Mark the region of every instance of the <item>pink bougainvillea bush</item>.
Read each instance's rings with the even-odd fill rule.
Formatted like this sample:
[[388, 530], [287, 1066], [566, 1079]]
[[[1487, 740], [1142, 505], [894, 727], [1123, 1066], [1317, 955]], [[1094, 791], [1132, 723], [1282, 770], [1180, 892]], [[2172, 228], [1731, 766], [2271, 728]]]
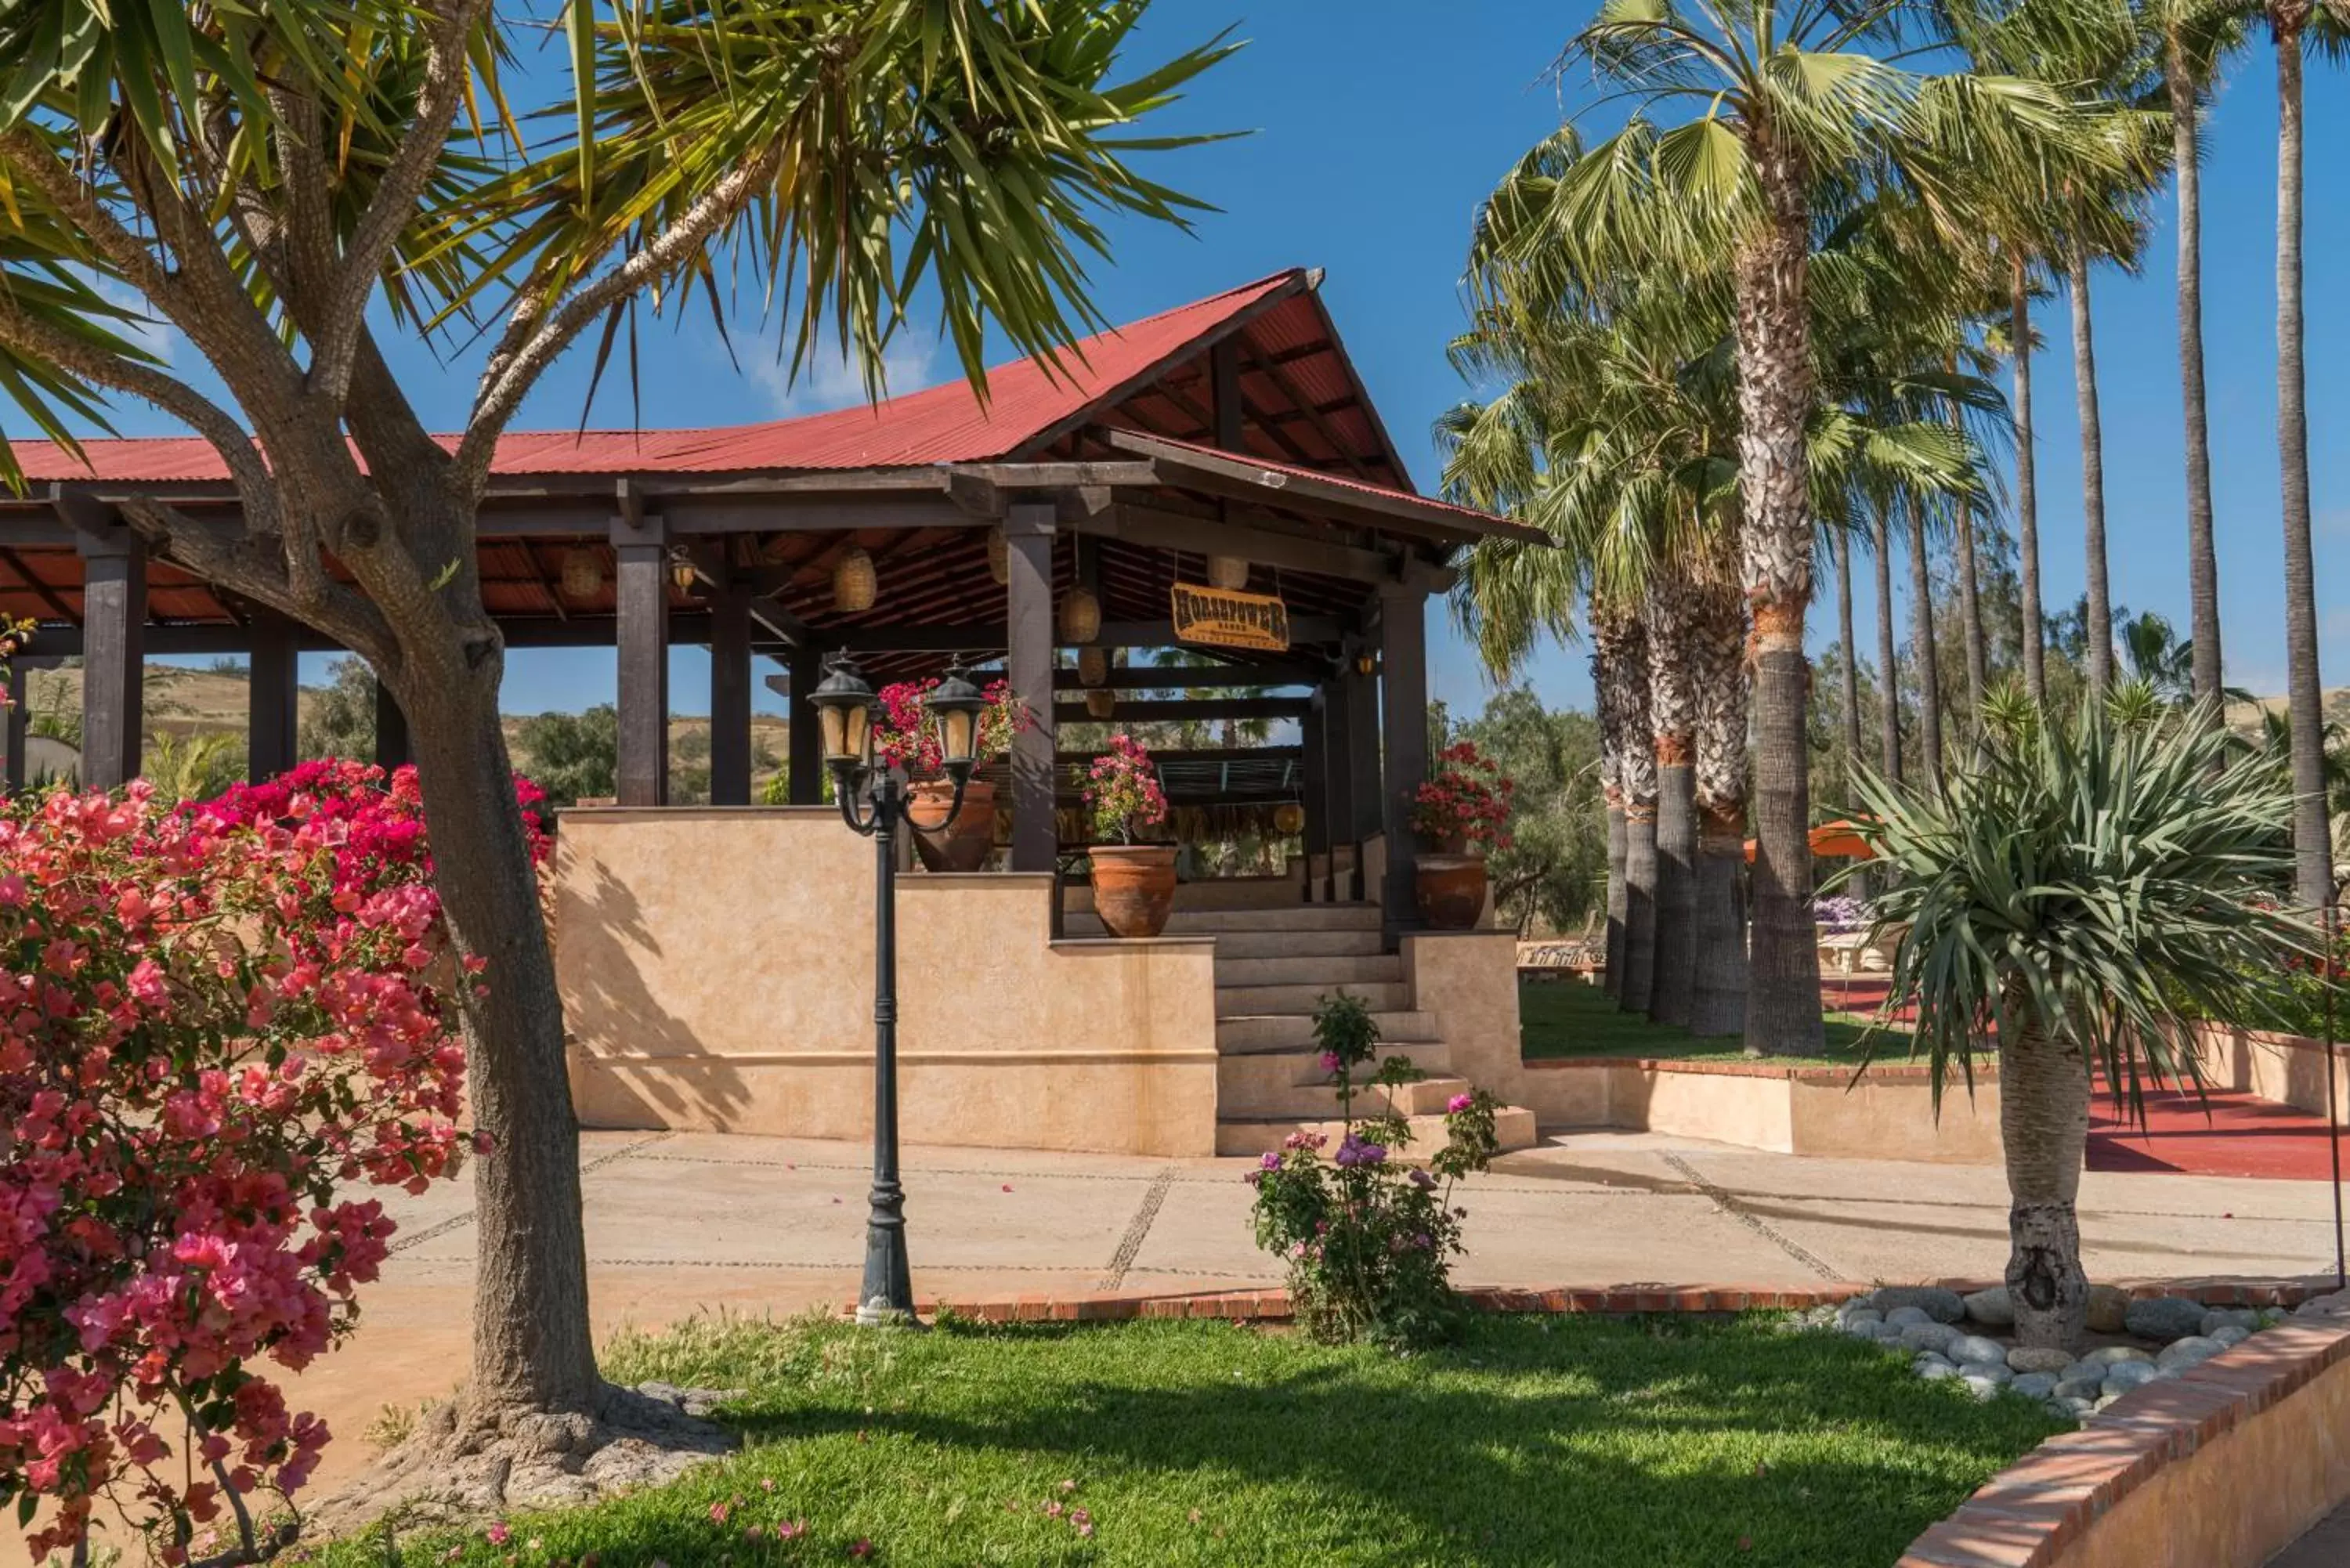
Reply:
[[352, 1325], [358, 1287], [375, 1277], [394, 1227], [368, 1186], [421, 1190], [452, 1166], [464, 1067], [452, 982], [478, 986], [445, 941], [414, 775], [329, 761], [205, 802], [166, 806], [138, 784], [118, 796], [54, 793], [0, 809], [0, 1493], [36, 1554], [74, 1548], [101, 1499], [142, 1530], [164, 1562], [187, 1563], [216, 1540], [234, 1561], [269, 1552], [260, 1521], [309, 1476], [329, 1435], [321, 1421], [290, 1410], [269, 1369], [300, 1369]]

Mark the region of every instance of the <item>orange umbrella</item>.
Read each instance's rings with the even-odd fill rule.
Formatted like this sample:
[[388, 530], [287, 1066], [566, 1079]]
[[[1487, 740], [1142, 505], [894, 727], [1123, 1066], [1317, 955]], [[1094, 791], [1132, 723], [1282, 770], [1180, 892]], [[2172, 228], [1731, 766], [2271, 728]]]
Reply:
[[[1816, 857], [1873, 859], [1873, 852], [1855, 823], [1848, 820], [1837, 820], [1820, 825], [1811, 829], [1808, 836], [1810, 849]], [[1745, 845], [1745, 859], [1751, 864], [1755, 861], [1757, 850], [1756, 840], [1749, 839]]]

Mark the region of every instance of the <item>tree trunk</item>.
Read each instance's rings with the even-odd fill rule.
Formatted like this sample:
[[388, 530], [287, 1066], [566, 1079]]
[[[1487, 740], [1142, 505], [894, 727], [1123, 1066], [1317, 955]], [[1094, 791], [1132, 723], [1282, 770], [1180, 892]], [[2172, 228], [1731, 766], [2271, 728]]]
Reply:
[[2294, 797], [2293, 819], [2295, 904], [2313, 912], [2333, 902], [2332, 857], [2325, 795], [2324, 718], [2317, 630], [2305, 400], [2303, 286], [2303, 29], [2311, 9], [2304, 0], [2269, 8], [2277, 60], [2279, 125], [2277, 191], [2277, 423], [2281, 469], [2291, 767]]
[[1985, 631], [1981, 609], [1979, 571], [1972, 504], [1962, 498], [1956, 512], [1956, 540], [1967, 683], [1966, 731], [1972, 732], [1980, 728], [1988, 683], [1988, 660]]
[[494, 655], [463, 671], [407, 672], [394, 683], [416, 755], [440, 895], [461, 951], [484, 960], [486, 993], [465, 1010], [469, 1087], [475, 1123], [495, 1140], [488, 1155], [473, 1159], [477, 1255], [469, 1404], [475, 1418], [509, 1410], [594, 1414], [600, 1392], [589, 1322], [577, 1122], [568, 1091], [559, 994], [498, 711], [502, 659]]
[[2085, 1327], [2087, 1282], [2080, 1257], [2076, 1199], [2085, 1152], [2091, 1087], [2088, 1067], [2077, 1046], [2056, 1044], [2039, 1026], [2029, 998], [2012, 988], [1999, 1046], [2001, 1127], [2011, 1199], [2011, 1253], [2004, 1277], [2014, 1306], [2017, 1340], [2025, 1347], [2074, 1349]]
[[1899, 784], [1904, 777], [1900, 718], [1900, 680], [1894, 613], [1890, 554], [1891, 539], [1887, 518], [1881, 512], [1873, 519], [1873, 534], [1877, 635], [1879, 671], [1880, 770], [1886, 781]]
[[1619, 788], [1612, 784], [1607, 790], [1607, 875], [1606, 911], [1606, 948], [1603, 988], [1607, 997], [1620, 999], [1625, 961], [1628, 896], [1627, 878], [1627, 835], [1626, 813]]
[[2101, 425], [2096, 382], [2087, 259], [2077, 248], [2068, 258], [2068, 283], [2081, 452], [2084, 514], [2087, 659], [2087, 676], [2091, 694], [2101, 696], [2111, 688], [2113, 677], [2113, 637], [2107, 558]]
[[1723, 588], [1705, 592], [1690, 639], [1697, 655], [1696, 800], [1699, 831], [1696, 884], [1696, 958], [1690, 1029], [1701, 1038], [1739, 1034], [1743, 1028], [1748, 990], [1748, 959], [1743, 888], [1749, 702], [1744, 653], [1748, 624], [1743, 603], [1733, 590]]
[[2010, 311], [2012, 385], [2012, 411], [2015, 433], [2015, 499], [2019, 545], [2020, 641], [2026, 691], [2034, 702], [2044, 703], [2046, 696], [2044, 668], [2045, 643], [2036, 512], [2036, 464], [2032, 389], [2032, 333], [2028, 265], [2020, 257], [2012, 265]]
[[1830, 535], [1837, 578], [1837, 610], [1842, 655], [1839, 745], [1843, 780], [1842, 801], [1849, 809], [1857, 797], [1854, 783], [1858, 772], [1861, 749], [1857, 656], [1856, 642], [1851, 544], [1848, 532], [1840, 526]]
[[2221, 644], [2201, 313], [2199, 167], [2197, 89], [2176, 36], [2168, 41], [2166, 77], [2173, 119], [2174, 166], [2178, 185], [2177, 318], [2182, 393], [2194, 695], [2210, 704], [2213, 722], [2218, 722], [2221, 684]]
[[1655, 1022], [1684, 1026], [1690, 1018], [1695, 963], [1695, 860], [1697, 846], [1693, 769], [1696, 710], [1690, 629], [1691, 588], [1681, 581], [1667, 579], [1651, 586], [1648, 597], [1651, 713], [1657, 775], [1656, 878], [1654, 892], [1654, 938], [1648, 1015]]
[[1942, 781], [1942, 733], [1939, 676], [1933, 620], [1930, 570], [1924, 510], [1912, 500], [1908, 505], [1912, 602], [1912, 653], [1918, 665], [1922, 769], [1927, 783], [1939, 786]]
[[1656, 932], [1656, 881], [1658, 874], [1657, 805], [1654, 798], [1627, 802], [1626, 812], [1627, 850], [1625, 876], [1627, 900], [1624, 981], [1618, 995], [1619, 1007], [1627, 1012], [1647, 1013], [1652, 1001]]
[[1809, 674], [1804, 642], [1814, 545], [1805, 432], [1816, 401], [1808, 344], [1807, 274], [1811, 228], [1804, 195], [1808, 174], [1799, 157], [1760, 126], [1748, 129], [1750, 156], [1767, 215], [1759, 230], [1741, 245], [1734, 265], [1742, 574], [1753, 625], [1756, 723], [1754, 821], [1758, 846], [1752, 882], [1752, 931], [1746, 1037], [1749, 1050], [1809, 1054], [1825, 1045], [1810, 857], [1807, 715]]

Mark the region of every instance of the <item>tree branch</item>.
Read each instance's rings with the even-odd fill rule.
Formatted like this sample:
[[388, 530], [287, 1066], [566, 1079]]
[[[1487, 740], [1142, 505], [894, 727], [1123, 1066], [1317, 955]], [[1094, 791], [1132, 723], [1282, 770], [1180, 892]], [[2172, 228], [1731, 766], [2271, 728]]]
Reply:
[[313, 348], [310, 386], [339, 405], [348, 394], [367, 306], [384, 266], [436, 169], [463, 99], [469, 77], [465, 36], [488, 7], [488, 0], [455, 0], [439, 18], [428, 45], [424, 78], [414, 118], [345, 247], [339, 268], [328, 292]]
[[455, 459], [455, 479], [468, 497], [479, 493], [497, 439], [531, 387], [581, 331], [607, 309], [681, 266], [774, 177], [781, 153], [772, 148], [723, 177], [659, 235], [611, 270], [578, 289], [542, 321], [545, 306], [526, 298], [515, 307], [504, 337], [492, 358]]
[[293, 565], [294, 543], [261, 534], [227, 538], [159, 499], [135, 497], [116, 502], [117, 511], [167, 557], [213, 585], [226, 588], [324, 631], [383, 671], [397, 663], [399, 645], [389, 623], [370, 599], [319, 570], [296, 574]]

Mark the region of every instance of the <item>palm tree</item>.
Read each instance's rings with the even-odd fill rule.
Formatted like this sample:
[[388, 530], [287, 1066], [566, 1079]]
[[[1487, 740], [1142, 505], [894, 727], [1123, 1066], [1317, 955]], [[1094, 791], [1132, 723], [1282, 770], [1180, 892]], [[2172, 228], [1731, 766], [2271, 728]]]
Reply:
[[1912, 656], [1918, 669], [1920, 760], [1925, 777], [1929, 782], [1939, 779], [1942, 769], [1942, 720], [1939, 667], [1935, 646], [1934, 617], [1925, 508], [1913, 504], [1906, 507], [1908, 520], [1908, 550], [1911, 576]]
[[2266, 0], [2264, 10], [2275, 51], [2279, 119], [2276, 234], [2278, 431], [2285, 564], [2284, 597], [2289, 711], [2293, 740], [2294, 887], [2297, 902], [2313, 909], [2331, 902], [2333, 891], [2330, 836], [2324, 793], [2323, 707], [2314, 587], [2303, 354], [2303, 53], [2312, 40], [2339, 47], [2350, 31], [2350, 5], [2342, 0]]
[[2216, 83], [2222, 60], [2244, 44], [2245, 29], [2241, 7], [2211, 0], [2137, 0], [2137, 20], [2147, 48], [2159, 64], [2172, 135], [2171, 162], [2177, 184], [2177, 325], [2182, 394], [2194, 691], [2217, 716], [2221, 680], [2221, 644], [2202, 329], [2200, 246], [2199, 119], [2203, 101]]
[[2098, 701], [2081, 702], [2072, 722], [2037, 722], [2037, 706], [2021, 705], [1991, 729], [1983, 766], [1959, 774], [1943, 792], [1909, 792], [1874, 779], [1861, 786], [1877, 823], [1864, 829], [1898, 879], [1876, 902], [1879, 929], [1908, 925], [1895, 957], [1887, 1011], [1913, 1008], [1937, 1105], [1954, 1077], [1971, 1090], [1978, 1052], [1995, 1051], [2011, 1207], [2008, 1282], [2022, 1345], [2074, 1348], [2084, 1330], [2087, 1293], [2075, 1210], [2094, 1074], [2135, 1107], [2145, 1082], [2192, 1081], [2197, 1018], [2256, 1019], [2265, 1011], [2260, 989], [2282, 953], [2314, 948], [2307, 926], [2268, 907], [2286, 861], [2281, 846], [2288, 799], [2254, 768], [2211, 774], [2227, 738], [2201, 717], [2123, 701], [2125, 686], [2112, 707], [2157, 716], [2125, 722]]
[[1874, 509], [1872, 519], [1875, 573], [1877, 636], [1880, 690], [1880, 764], [1886, 776], [1898, 784], [1903, 779], [1900, 687], [1892, 586], [1891, 539], [1886, 507]]
[[1836, 575], [1839, 644], [1842, 654], [1840, 672], [1839, 759], [1846, 796], [1849, 801], [1850, 781], [1856, 777], [1861, 753], [1858, 662], [1855, 634], [1854, 590], [1850, 531], [1838, 528], [1829, 530], [1829, 541]]

